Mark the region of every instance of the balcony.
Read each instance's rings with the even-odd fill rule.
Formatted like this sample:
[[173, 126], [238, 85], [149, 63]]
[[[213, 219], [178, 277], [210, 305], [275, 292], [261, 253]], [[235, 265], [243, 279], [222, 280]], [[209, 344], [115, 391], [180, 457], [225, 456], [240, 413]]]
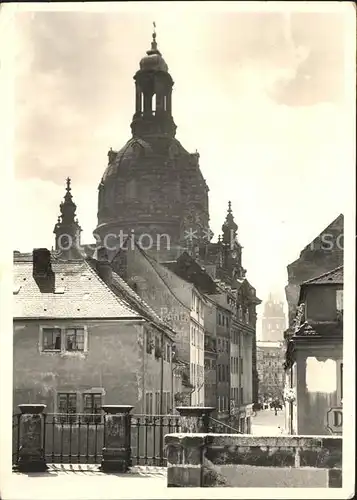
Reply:
[[216, 353], [217, 351], [217, 344], [216, 339], [212, 338], [212, 337], [205, 335], [204, 344], [204, 350], [208, 352], [211, 352]]

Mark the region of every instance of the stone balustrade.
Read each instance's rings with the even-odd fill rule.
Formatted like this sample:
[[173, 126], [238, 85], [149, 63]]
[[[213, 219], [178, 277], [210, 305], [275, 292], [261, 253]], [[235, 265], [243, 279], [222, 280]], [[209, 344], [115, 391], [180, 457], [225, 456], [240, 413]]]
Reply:
[[338, 436], [325, 437], [315, 436], [285, 436], [267, 437], [233, 434], [188, 434], [182, 433], [165, 435], [165, 444], [168, 461], [168, 487], [175, 487], [278, 487], [310, 487], [342, 488], [342, 438]]

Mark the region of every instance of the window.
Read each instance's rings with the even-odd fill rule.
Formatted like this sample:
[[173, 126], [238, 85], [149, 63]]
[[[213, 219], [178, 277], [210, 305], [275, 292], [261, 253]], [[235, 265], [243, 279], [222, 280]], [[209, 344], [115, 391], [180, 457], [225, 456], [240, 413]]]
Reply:
[[167, 362], [169, 362], [170, 364], [171, 360], [171, 348], [170, 344], [167, 344], [166, 348], [167, 347], [166, 357], [167, 359], [166, 358]]
[[170, 413], [172, 408], [171, 397], [171, 392], [168, 392], [167, 395], [167, 400], [166, 413], [168, 414]]
[[65, 332], [66, 344], [66, 350], [71, 351], [83, 351], [84, 349], [84, 329], [82, 328], [70, 328], [72, 329], [67, 329]]
[[342, 312], [343, 312], [343, 290], [337, 290], [336, 293], [336, 307], [337, 311]]
[[61, 414], [58, 419], [60, 423], [65, 424], [71, 424], [76, 421], [77, 405], [77, 393], [57, 393], [57, 411]]
[[146, 336], [146, 352], [149, 354], [151, 354], [153, 350], [153, 346], [152, 333], [149, 331], [147, 331]]
[[221, 315], [222, 314], [218, 313], [218, 324], [221, 325]]
[[244, 402], [243, 387], [240, 387], [240, 399], [239, 397], [240, 401], [240, 405], [242, 405]]
[[43, 331], [43, 350], [49, 351], [56, 350], [60, 351], [61, 349], [61, 329], [59, 328], [44, 328]]
[[153, 411], [153, 393], [151, 392], [147, 392], [146, 395], [146, 414], [148, 415], [152, 415]]
[[75, 327], [64, 329], [58, 327], [52, 328], [44, 327], [40, 329], [40, 344], [44, 352], [49, 351], [65, 352], [68, 351], [72, 352], [74, 351], [78, 351], [82, 352], [87, 350], [87, 330], [83, 327]]
[[86, 423], [92, 423], [94, 424], [102, 422], [101, 421], [102, 394], [88, 393], [83, 394], [83, 411], [86, 415], [85, 420]]
[[230, 377], [229, 367], [230, 366], [226, 365], [226, 381], [229, 381]]
[[160, 391], [156, 391], [155, 396], [155, 415], [160, 415], [160, 402], [161, 404], [160, 397]]
[[240, 358], [240, 373], [243, 374], [243, 358]]

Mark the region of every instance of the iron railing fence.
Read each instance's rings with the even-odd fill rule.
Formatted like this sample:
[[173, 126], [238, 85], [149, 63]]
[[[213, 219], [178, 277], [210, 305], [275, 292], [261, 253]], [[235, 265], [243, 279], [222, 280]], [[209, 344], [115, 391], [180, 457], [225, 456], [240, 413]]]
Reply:
[[164, 435], [171, 433], [180, 432], [180, 415], [132, 415], [131, 422], [131, 457], [133, 465], [145, 465], [166, 466], [167, 462], [164, 446]]
[[[90, 414], [73, 414], [43, 413], [43, 446], [45, 458], [48, 464], [99, 464], [102, 460], [102, 450], [105, 445], [105, 432], [107, 415], [102, 413]], [[129, 416], [131, 432], [131, 461], [133, 465], [166, 466], [167, 462], [164, 445], [164, 435], [172, 433], [181, 432], [180, 415], [149, 415], [135, 414]], [[20, 422], [21, 414], [14, 414], [13, 419], [13, 464], [18, 465], [21, 440], [21, 427]], [[241, 433], [239, 430], [210, 416], [209, 421], [209, 432], [216, 433]], [[123, 415], [123, 430], [125, 423]]]
[[232, 434], [239, 433], [237, 434], [242, 434], [242, 432], [226, 423], [218, 420], [212, 417], [209, 417], [209, 432], [214, 433]]
[[86, 464], [93, 464], [100, 463], [102, 458], [102, 449], [104, 445], [104, 439], [105, 417], [103, 414], [66, 414], [44, 413], [44, 450], [46, 463], [67, 464], [79, 463]]

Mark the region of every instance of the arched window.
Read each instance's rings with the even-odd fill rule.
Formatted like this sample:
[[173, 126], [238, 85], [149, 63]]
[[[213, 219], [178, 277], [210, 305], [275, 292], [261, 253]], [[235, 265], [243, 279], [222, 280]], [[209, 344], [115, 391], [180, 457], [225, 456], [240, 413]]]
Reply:
[[167, 109], [167, 98], [168, 97], [164, 96], [163, 101], [164, 105], [163, 103], [164, 109], [165, 112]]
[[141, 104], [140, 105], [140, 112], [143, 113], [144, 109], [144, 95], [145, 94], [141, 93], [140, 100]]
[[154, 94], [152, 98], [152, 109], [154, 115], [156, 111], [156, 94]]

